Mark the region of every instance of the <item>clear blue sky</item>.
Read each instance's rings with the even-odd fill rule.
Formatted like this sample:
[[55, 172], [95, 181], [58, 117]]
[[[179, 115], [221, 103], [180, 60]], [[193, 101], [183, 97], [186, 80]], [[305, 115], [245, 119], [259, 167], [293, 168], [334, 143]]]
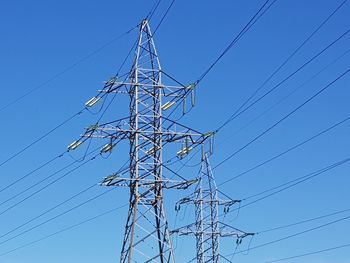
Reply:
[[[23, 1], [3, 1], [0, 5], [0, 42], [1, 94], [0, 108], [45, 82], [139, 23], [155, 1]], [[306, 1], [279, 0], [268, 12], [227, 54], [198, 86], [196, 107], [182, 121], [203, 132], [213, 130], [225, 120], [342, 1], [311, 0]], [[1, 111], [0, 163], [82, 108], [85, 102], [101, 88], [103, 82], [115, 73], [138, 35], [136, 30], [112, 43], [20, 101]], [[236, 35], [264, 1], [183, 1], [177, 0], [155, 36], [155, 40], [163, 69], [184, 83], [194, 82]], [[350, 39], [346, 36], [316, 60], [251, 109], [225, 127], [216, 137], [215, 152], [211, 159], [213, 166], [245, 144], [348, 69], [350, 54], [346, 54], [331, 65], [327, 66], [349, 49]], [[229, 214], [224, 221], [248, 232], [256, 232], [349, 208], [349, 163], [241, 210], [237, 219], [235, 213]], [[218, 184], [248, 169], [349, 116], [350, 77], [346, 76], [287, 120], [214, 171]], [[122, 209], [91, 222], [1, 257], [1, 263], [118, 262], [127, 210]], [[222, 185], [221, 190], [236, 199], [242, 199], [349, 157], [350, 138], [348, 122], [304, 146], [232, 182]], [[124, 145], [107, 159], [98, 158], [43, 191], [0, 216], [0, 236], [11, 230], [118, 169], [127, 159]], [[104, 191], [103, 187], [96, 187], [37, 220], [0, 239], [0, 254], [126, 203], [128, 199], [127, 190], [118, 189], [49, 223], [37, 228], [7, 242], [2, 242]], [[78, 138], [83, 129], [97, 120], [98, 116], [85, 112], [0, 168], [1, 186], [5, 186], [29, 172], [65, 150], [68, 144]], [[236, 256], [233, 261], [245, 263], [260, 262], [349, 243], [349, 220]], [[346, 4], [265, 87], [258, 95], [269, 89], [350, 28], [350, 2]], [[58, 170], [74, 160], [68, 154], [0, 194], [0, 203]], [[350, 214], [347, 213], [278, 231], [257, 235], [251, 243], [252, 247], [313, 227]], [[350, 263], [349, 248], [289, 261], [307, 263]], [[185, 262], [196, 252], [193, 242], [185, 237], [176, 241], [178, 262]], [[126, 103], [118, 97], [102, 120], [106, 122], [126, 115]], [[0, 213], [61, 175], [61, 172], [24, 194], [0, 206]], [[180, 194], [169, 191], [165, 200], [171, 226], [175, 223], [174, 203]], [[324, 71], [260, 118], [247, 126], [255, 118], [306, 81], [326, 66]], [[170, 2], [163, 0], [154, 16], [151, 27], [157, 24]], [[235, 248], [234, 240], [222, 240], [222, 254], [230, 254]], [[177, 219], [177, 227], [193, 220], [193, 208]], [[199, 167], [183, 170], [183, 175], [192, 179], [197, 173]], [[249, 240], [245, 240], [240, 249], [248, 248]], [[76, 152], [71, 156], [78, 159], [83, 152]], [[129, 60], [124, 72], [131, 66]], [[198, 163], [196, 158], [190, 164]], [[102, 143], [94, 142], [94, 147]]]

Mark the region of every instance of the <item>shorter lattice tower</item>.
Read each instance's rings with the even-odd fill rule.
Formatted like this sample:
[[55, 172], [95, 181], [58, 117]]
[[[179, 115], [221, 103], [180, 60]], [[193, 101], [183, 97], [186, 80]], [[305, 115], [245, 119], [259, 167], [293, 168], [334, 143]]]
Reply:
[[254, 235], [251, 233], [247, 233], [240, 230], [220, 221], [219, 218], [220, 205], [224, 207], [223, 212], [226, 213], [233, 204], [241, 202], [240, 200], [224, 199], [219, 199], [219, 191], [217, 188], [209, 161], [208, 154], [203, 154], [202, 159], [199, 177], [195, 191], [190, 195], [178, 201], [175, 208], [178, 212], [182, 204], [193, 204], [195, 207], [195, 222], [186, 226], [177, 229], [172, 231], [173, 234], [177, 234], [181, 236], [186, 235], [194, 235], [196, 238], [196, 259], [198, 263], [202, 263], [207, 262], [216, 263], [220, 262], [220, 258], [224, 256], [220, 255], [219, 240], [222, 237], [236, 237], [236, 244], [240, 244], [243, 238], [249, 235]]

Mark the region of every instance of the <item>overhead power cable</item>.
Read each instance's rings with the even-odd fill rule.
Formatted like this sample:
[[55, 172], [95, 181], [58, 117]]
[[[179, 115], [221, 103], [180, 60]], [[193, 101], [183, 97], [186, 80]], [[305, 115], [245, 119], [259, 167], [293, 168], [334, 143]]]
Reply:
[[[317, 176], [346, 163], [350, 161], [350, 158], [345, 158], [347, 159], [342, 160], [315, 172], [312, 173], [305, 176], [300, 177], [281, 184], [258, 193], [244, 198], [245, 201], [270, 192], [277, 190], [276, 192], [273, 192], [273, 195], [287, 189], [311, 179]], [[270, 196], [270, 195], [271, 194], [267, 195]]]
[[35, 187], [40, 184], [46, 181], [54, 176], [59, 173], [74, 165], [77, 162], [75, 161], [74, 161], [63, 167], [51, 174], [45, 177], [39, 181], [33, 184], [17, 193], [8, 198], [3, 200], [0, 202], [0, 206], [4, 205], [5, 204], [23, 194], [27, 192]]
[[169, 12], [175, 2], [175, 0], [172, 0], [172, 1], [165, 12], [160, 21], [156, 27], [153, 33], [153, 38], [154, 36], [165, 19]]
[[340, 10], [345, 4], [348, 0], [345, 0], [339, 4], [335, 10], [331, 12], [331, 14], [327, 16], [327, 18], [323, 20], [311, 34], [293, 51], [269, 76], [258, 88], [254, 90], [254, 91], [241, 105], [217, 130], [218, 131], [220, 130], [227, 125], [244, 106], [271, 80], [295, 55], [305, 46], [322, 27]]
[[[82, 166], [95, 159], [99, 154], [98, 154], [80, 164], [62, 175], [44, 186], [40, 188], [26, 197], [22, 199], [14, 204], [8, 207], [4, 210], [0, 212], [0, 216], [11, 210], [30, 198], [31, 198], [50, 186], [56, 183], [60, 180], [82, 167]], [[55, 172], [54, 174], [56, 174], [65, 169], [65, 167]]]
[[[54, 162], [56, 160], [62, 157], [67, 153], [69, 152], [69, 150], [65, 150], [65, 151], [61, 153], [49, 160], [45, 162], [38, 167], [36, 168], [24, 175], [19, 178], [15, 179], [10, 183], [0, 189], [0, 193], [12, 187], [26, 178], [33, 175], [34, 174], [38, 171], [50, 164]], [[68, 165], [61, 169], [61, 171], [69, 167], [75, 163], [83, 161], [87, 155], [89, 155], [94, 152], [98, 150], [100, 148], [97, 148], [88, 154], [87, 152], [89, 148], [88, 146], [84, 155], [80, 160], [76, 160]], [[10, 200], [5, 200], [0, 203], [0, 207], [3, 203], [5, 203]], [[33, 187], [30, 187], [23, 191], [24, 192], [25, 192], [31, 189]], [[52, 176], [49, 176], [42, 180], [44, 181], [50, 178]], [[87, 138], [82, 141], [85, 141], [90, 138]], [[15, 197], [9, 199], [12, 199], [17, 196], [13, 196]]]
[[[20, 150], [9, 157], [5, 160], [0, 163], [0, 167], [4, 165], [24, 152], [42, 140], [47, 137], [55, 131], [64, 125], [72, 120], [76, 117], [82, 114], [86, 109], [86, 106], [79, 111], [68, 118], [50, 130], [32, 142]], [[66, 151], [59, 156], [60, 157], [68, 151]]]
[[45, 138], [58, 129], [76, 117], [83, 113], [84, 109], [82, 109], [65, 120], [47, 132], [43, 135], [38, 138], [23, 148], [0, 163], [0, 167], [4, 165], [31, 147]]
[[[273, 192], [263, 196], [248, 203], [245, 203], [237, 208], [226, 212], [223, 216], [229, 213], [240, 211], [241, 209], [261, 201], [267, 198], [275, 195], [302, 183], [303, 183], [327, 172], [347, 163], [350, 162], [350, 157], [339, 161], [315, 171], [280, 185], [271, 189], [266, 190], [257, 194], [242, 199], [242, 202], [252, 198], [271, 191], [277, 190]], [[350, 209], [346, 210], [342, 210], [328, 215], [323, 216], [313, 219], [305, 220], [301, 222], [297, 222], [297, 223], [268, 230], [262, 232], [267, 232], [295, 225], [318, 219], [324, 218], [328, 216], [334, 215], [345, 212], [349, 210], [350, 212]]]
[[149, 20], [151, 20], [154, 14], [158, 8], [161, 2], [161, 0], [158, 0], [158, 2], [157, 0], [151, 9], [147, 16]]
[[288, 94], [269, 106], [268, 108], [259, 114], [245, 125], [237, 130], [231, 133], [231, 135], [225, 139], [216, 144], [217, 148], [220, 145], [229, 138], [239, 133], [259, 119], [265, 115], [277, 106], [286, 100], [290, 97], [307, 84], [309, 83], [317, 77], [322, 73], [341, 59], [348, 55], [350, 51], [350, 49], [347, 49], [347, 50], [333, 60], [325, 66], [320, 70], [318, 71], [312, 76], [306, 80], [301, 84], [289, 92]]
[[350, 28], [324, 48], [310, 59], [304, 63], [293, 72], [286, 77], [281, 81], [266, 92], [240, 111], [235, 114], [230, 116], [219, 128], [218, 130], [222, 129], [222, 127], [226, 126], [228, 123], [232, 121], [245, 112], [250, 108], [267, 96], [278, 88], [284, 83], [291, 78], [308, 65], [317, 58], [343, 38], [350, 32]]
[[271, 263], [284, 261], [292, 259], [304, 257], [312, 255], [314, 255], [327, 252], [344, 248], [350, 247], [350, 243], [342, 245], [336, 246], [335, 246], [320, 250], [309, 252], [302, 254], [297, 255], [288, 257], [275, 260], [269, 261], [265, 261], [265, 263]]
[[17, 103], [26, 97], [44, 87], [48, 84], [52, 82], [71, 70], [75, 68], [78, 65], [92, 57], [100, 52], [104, 49], [125, 36], [129, 34], [139, 26], [139, 24], [138, 24], [121, 34], [116, 37], [112, 38], [112, 39], [93, 51], [85, 56], [81, 58], [72, 64], [68, 66], [45, 81], [37, 86], [31, 89], [22, 95], [11, 101], [0, 108], [0, 112]]
[[0, 189], [0, 193], [8, 189], [14, 185], [18, 183], [29, 176], [33, 174], [39, 170], [53, 162], [58, 159], [62, 157], [67, 151], [62, 152], [64, 153], [59, 154], [51, 159], [47, 161], [38, 167], [31, 171], [19, 178], [14, 180], [14, 181], [5, 186]]
[[6, 243], [31, 231], [56, 219], [65, 215], [74, 210], [83, 206], [84, 205], [93, 201], [117, 188], [111, 188], [107, 190], [75, 206], [61, 213], [42, 222], [38, 224], [11, 237], [5, 240], [0, 242], [0, 245], [2, 245]]
[[[258, 245], [255, 246], [248, 249], [242, 250], [237, 252], [234, 254], [240, 254], [244, 253], [273, 244], [278, 243], [285, 240], [308, 233], [313, 231], [318, 230], [331, 225], [350, 219], [350, 216], [346, 216], [339, 219], [334, 220], [324, 224], [319, 225], [315, 227], [309, 228], [305, 230], [286, 236]], [[232, 253], [227, 255], [225, 256], [231, 256], [235, 253]]]
[[[308, 174], [288, 182], [280, 185], [271, 189], [266, 190], [260, 193], [254, 195], [244, 199], [246, 199], [246, 200], [256, 196], [262, 195], [260, 194], [270, 192], [273, 190], [277, 190], [271, 193], [270, 193], [243, 205], [241, 205], [239, 209], [240, 209], [256, 203], [274, 195], [275, 195], [295, 186], [305, 182], [324, 173], [334, 169], [349, 162], [350, 161], [350, 157], [334, 163], [328, 166]], [[238, 209], [233, 210], [228, 211], [231, 212], [238, 210]]]
[[276, 127], [285, 120], [287, 119], [299, 110], [306, 105], [325, 91], [335, 83], [341, 79], [349, 73], [350, 69], [348, 69], [340, 75], [335, 79], [328, 84], [313, 95], [286, 115], [272, 125], [246, 144], [231, 154], [215, 166], [214, 166], [213, 170], [217, 168], [232, 158], [237, 154], [246, 148], [266, 134], [270, 131]]
[[[98, 147], [88, 153], [87, 150], [83, 157], [79, 160], [75, 160], [71, 162], [63, 167], [47, 176], [46, 176], [37, 182], [31, 185], [17, 193], [6, 199], [0, 202], [0, 206], [1, 206], [21, 195], [26, 192], [41, 184], [51, 178], [58, 174], [77, 163], [80, 162], [84, 161], [86, 157], [100, 150], [101, 147]], [[17, 183], [21, 180], [37, 171], [47, 164], [49, 162], [47, 162], [30, 172], [23, 176], [19, 179], [6, 186], [4, 189], [7, 189]], [[73, 170], [68, 172], [67, 174], [60, 177], [56, 180], [52, 182], [47, 186], [49, 186], [57, 182], [64, 177], [74, 171], [74, 168]], [[86, 162], [77, 167], [79, 168], [87, 163], [88, 162]], [[97, 157], [100, 154], [96, 154], [93, 158]], [[56, 159], [54, 159], [49, 160], [52, 161]], [[43, 190], [47, 187], [45, 187], [41, 190]]]
[[[242, 200], [242, 201], [246, 201], [250, 199], [261, 195], [267, 193], [269, 193], [259, 198], [252, 201], [239, 206], [239, 208], [234, 209], [227, 212], [223, 215], [234, 212], [251, 205], [266, 199], [277, 194], [287, 190], [298, 185], [314, 178], [327, 172], [350, 162], [350, 157], [349, 157], [342, 160], [336, 162], [332, 164], [302, 176], [272, 188], [265, 190], [261, 192], [247, 197], [243, 199]], [[268, 192], [274, 191], [271, 193]]]
[[67, 231], [71, 230], [80, 226], [84, 224], [92, 221], [104, 216], [121, 209], [128, 206], [130, 204], [125, 204], [112, 209], [106, 211], [95, 216], [89, 218], [80, 222], [67, 227], [60, 230], [52, 233], [43, 237], [27, 243], [23, 245], [17, 247], [6, 252], [0, 254], [0, 257], [4, 256], [16, 251], [35, 244], [40, 242], [57, 235]]
[[[22, 199], [16, 203], [7, 208], [1, 212], [0, 211], [0, 216], [3, 214], [16, 207], [20, 204], [36, 195], [50, 186], [51, 186], [67, 176], [68, 175], [85, 165], [89, 162], [95, 160], [97, 156], [101, 155], [101, 151], [100, 153], [101, 146], [100, 146], [88, 152], [85, 152], [84, 157], [79, 160], [75, 160], [67, 165], [63, 167], [51, 174], [43, 178], [39, 181], [35, 183], [16, 194], [5, 200], [0, 203], [0, 206], [10, 201], [24, 193], [30, 190], [36, 186], [44, 182], [63, 171], [72, 166], [76, 163], [80, 162], [80, 165], [77, 166], [44, 186], [40, 188], [26, 197]], [[100, 152], [84, 162], [83, 162], [87, 156], [89, 156], [98, 151]]]
[[[242, 29], [239, 33], [230, 43], [218, 57], [214, 61], [203, 73], [197, 80], [196, 82], [197, 84], [201, 82], [213, 68], [222, 58], [238, 41], [261, 17], [264, 13], [270, 9], [270, 8], [277, 0], [271, 1], [273, 2], [269, 5], [270, 0], [266, 0], [263, 4], [248, 22]], [[266, 10], [264, 8], [267, 6]]]
[[349, 116], [344, 119], [338, 122], [323, 130], [293, 146], [278, 154], [262, 162], [243, 172], [239, 173], [239, 174], [220, 183], [218, 186], [221, 186], [251, 172], [277, 159], [294, 150], [310, 142], [324, 134], [325, 134], [331, 131], [339, 126], [344, 124], [350, 120], [350, 116]]
[[315, 217], [307, 219], [293, 223], [279, 226], [267, 229], [257, 232], [257, 234], [262, 234], [274, 231], [292, 227], [298, 225], [307, 223], [318, 220], [333, 216], [344, 213], [350, 212], [350, 208], [346, 209], [345, 209], [337, 211], [320, 216]]
[[23, 227], [34, 221], [43, 216], [47, 214], [70, 201], [86, 192], [94, 187], [98, 184], [94, 184], [88, 187], [75, 194], [63, 201], [54, 206], [49, 209], [38, 215], [33, 217], [27, 221], [14, 228], [9, 231], [5, 232], [7, 233], [0, 234], [0, 239], [6, 236]]

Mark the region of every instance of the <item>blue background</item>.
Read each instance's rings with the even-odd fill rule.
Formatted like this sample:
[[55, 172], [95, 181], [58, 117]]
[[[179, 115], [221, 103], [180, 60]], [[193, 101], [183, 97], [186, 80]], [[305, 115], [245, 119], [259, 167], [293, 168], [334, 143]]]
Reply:
[[[109, 42], [138, 24], [153, 6], [154, 1], [2, 1], [0, 5], [0, 30], [1, 108], [32, 89], [37, 89], [26, 97], [1, 111], [0, 161], [6, 159], [81, 109], [110, 76], [114, 75], [137, 37], [137, 29], [115, 42]], [[180, 121], [202, 132], [214, 130], [228, 118], [234, 111], [342, 1], [303, 1], [279, 0], [227, 54], [198, 86], [195, 108]], [[261, 5], [264, 1], [176, 1], [154, 38], [163, 69], [183, 83], [192, 83], [223, 50]], [[251, 109], [225, 127], [216, 137], [215, 151], [211, 159], [213, 166], [255, 137], [350, 67], [348, 53], [331, 65], [327, 65], [349, 49], [350, 38], [346, 36], [316, 60]], [[345, 165], [274, 196], [241, 209], [238, 217], [233, 213], [228, 214], [224, 221], [248, 232], [255, 232], [349, 208], [349, 165]], [[214, 171], [218, 184], [244, 171], [349, 116], [349, 76], [346, 76], [287, 120]], [[31, 262], [117, 262], [119, 257], [127, 209], [119, 210], [78, 227], [1, 257], [0, 262], [8, 263]], [[238, 179], [222, 185], [220, 189], [234, 199], [242, 199], [349, 157], [349, 122], [296, 150]], [[0, 216], [0, 236], [115, 171], [127, 160], [125, 143], [107, 159], [98, 158], [43, 191]], [[99, 116], [85, 112], [0, 168], [1, 187], [9, 184], [65, 150], [67, 145], [79, 137], [85, 127], [95, 122]], [[349, 243], [349, 220], [236, 256], [234, 262], [259, 262]], [[128, 189], [117, 189], [100, 198], [36, 229], [0, 245], [0, 254], [128, 202]], [[350, 3], [346, 4], [265, 87], [260, 94], [272, 87], [349, 28]], [[5, 200], [72, 161], [68, 154], [0, 194], [0, 200]], [[253, 247], [350, 214], [348, 213], [277, 231], [256, 235], [251, 243]], [[0, 242], [106, 190], [98, 186], [8, 236], [0, 238]], [[289, 262], [345, 263], [350, 261], [349, 249], [338, 250]], [[179, 237], [176, 242], [176, 254], [179, 262], [187, 262], [195, 252], [194, 240], [188, 237]], [[125, 98], [116, 98], [103, 120], [107, 121], [125, 116], [128, 110]], [[165, 198], [170, 224], [175, 225], [174, 203], [179, 196], [189, 194], [170, 191]], [[249, 124], [257, 116], [308, 80], [325, 66], [324, 71], [260, 118]], [[188, 208], [177, 217], [176, 227], [193, 221], [193, 209]], [[152, 29], [158, 24], [170, 1], [162, 1], [151, 22]], [[221, 240], [223, 254], [231, 254], [235, 249], [235, 239]], [[0, 207], [0, 212], [39, 188], [39, 186]], [[196, 177], [199, 166], [182, 170], [182, 174], [189, 178]], [[72, 65], [76, 65], [52, 81], [45, 82]], [[239, 249], [248, 249], [250, 239], [245, 239]], [[110, 43], [98, 52], [81, 61], [85, 57], [106, 44]], [[83, 149], [71, 155], [77, 159], [84, 153]], [[131, 66], [130, 58], [122, 71], [126, 72]], [[189, 164], [197, 164], [200, 156], [196, 156]], [[104, 143], [94, 142], [94, 147]]]

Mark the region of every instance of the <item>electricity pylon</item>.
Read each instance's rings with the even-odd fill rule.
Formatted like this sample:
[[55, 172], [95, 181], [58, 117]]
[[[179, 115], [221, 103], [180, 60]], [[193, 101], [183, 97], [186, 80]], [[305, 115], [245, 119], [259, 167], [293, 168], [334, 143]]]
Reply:
[[[101, 184], [105, 186], [126, 186], [130, 189], [129, 205], [121, 253], [120, 262], [162, 262], [175, 262], [170, 236], [166, 214], [164, 210], [164, 200], [163, 189], [183, 189], [194, 183], [185, 179], [170, 169], [163, 160], [164, 151], [172, 143], [179, 143], [180, 147], [174, 153], [175, 158], [182, 158], [198, 145], [202, 145], [207, 139], [212, 137], [212, 133], [203, 134], [169, 119], [173, 112], [168, 113], [169, 109], [180, 104], [185, 104], [188, 96], [193, 93], [195, 85], [183, 86], [167, 86], [162, 83], [162, 71], [148, 21], [144, 20], [140, 25], [140, 30], [133, 63], [129, 76], [129, 80], [123, 81], [113, 78], [108, 81], [101, 92], [125, 94], [129, 97], [129, 108], [130, 116], [110, 122], [91, 126], [80, 139], [69, 146], [70, 149], [74, 149], [84, 141], [91, 137], [108, 139], [108, 143], [101, 149], [101, 153], [110, 152], [122, 140], [128, 140], [130, 145], [129, 150], [129, 177], [116, 173], [104, 178]], [[99, 102], [100, 97], [94, 97], [85, 104], [88, 108]], [[172, 178], [165, 177], [164, 170], [172, 174]]]
[[220, 221], [219, 218], [219, 207], [224, 205], [224, 213], [228, 212], [229, 207], [241, 200], [223, 199], [219, 199], [219, 191], [217, 188], [209, 161], [208, 154], [203, 154], [202, 159], [200, 173], [195, 191], [189, 196], [179, 200], [176, 205], [177, 212], [182, 204], [193, 204], [195, 207], [195, 222], [188, 225], [172, 231], [172, 233], [180, 235], [194, 235], [196, 239], [196, 257], [193, 261], [200, 263], [208, 262], [213, 263], [219, 263], [221, 258], [231, 262], [220, 253], [219, 244], [220, 244], [219, 239], [222, 237], [236, 237], [237, 245], [241, 242], [243, 238], [249, 235], [253, 235], [250, 233], [246, 233]]

